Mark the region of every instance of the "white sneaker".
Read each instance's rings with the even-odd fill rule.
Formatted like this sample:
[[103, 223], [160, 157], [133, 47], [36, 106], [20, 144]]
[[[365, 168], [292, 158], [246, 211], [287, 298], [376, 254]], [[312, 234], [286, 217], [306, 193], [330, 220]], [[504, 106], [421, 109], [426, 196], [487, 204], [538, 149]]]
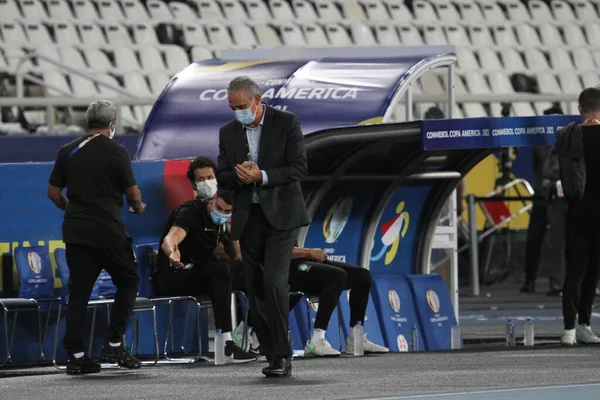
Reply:
[[[372, 342], [367, 339], [367, 334], [364, 334], [363, 339], [363, 349], [365, 354], [372, 353], [385, 353], [389, 352], [389, 349], [383, 346], [378, 345]], [[354, 355], [354, 338], [351, 334], [347, 339], [346, 347], [344, 352], [347, 354]]]
[[578, 325], [576, 328], [576, 341], [583, 343], [600, 343], [600, 338], [593, 333], [590, 326], [584, 325]]
[[308, 341], [304, 349], [305, 353], [305, 357], [312, 356], [339, 356], [341, 353], [337, 350], [332, 348], [329, 342], [325, 339], [321, 339], [314, 345], [311, 340]]
[[563, 336], [561, 337], [560, 344], [563, 346], [572, 346], [576, 344], [577, 343], [576, 336], [576, 332], [575, 328], [570, 330], [565, 330]]

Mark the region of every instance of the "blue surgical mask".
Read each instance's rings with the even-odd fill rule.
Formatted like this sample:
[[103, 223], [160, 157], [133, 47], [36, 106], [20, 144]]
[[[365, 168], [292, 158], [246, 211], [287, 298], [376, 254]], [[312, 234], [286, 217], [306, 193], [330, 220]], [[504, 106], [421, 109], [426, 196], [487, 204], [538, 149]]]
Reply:
[[225, 215], [218, 212], [217, 210], [213, 208], [210, 215], [212, 220], [215, 225], [220, 226], [224, 224], [228, 221], [231, 216], [232, 215]]
[[234, 113], [235, 117], [237, 121], [244, 125], [248, 125], [253, 123], [256, 116], [256, 113], [252, 112], [252, 105], [254, 101], [248, 109], [240, 110], [235, 110]]

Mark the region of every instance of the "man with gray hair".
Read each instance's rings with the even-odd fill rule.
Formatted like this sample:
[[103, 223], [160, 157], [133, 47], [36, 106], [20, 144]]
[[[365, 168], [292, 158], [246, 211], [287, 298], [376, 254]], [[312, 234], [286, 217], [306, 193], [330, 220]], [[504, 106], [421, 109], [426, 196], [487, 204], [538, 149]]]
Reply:
[[[116, 106], [112, 102], [100, 100], [90, 104], [86, 113], [89, 133], [63, 146], [58, 153], [49, 181], [48, 196], [58, 208], [65, 211], [62, 228], [63, 240], [66, 245], [66, 257], [70, 273], [69, 282], [69, 311], [66, 318], [66, 334], [63, 344], [68, 351], [67, 374], [83, 374], [100, 372], [100, 365], [92, 361], [85, 353], [81, 337], [85, 321], [87, 306], [93, 287], [103, 268], [110, 274], [117, 289], [106, 340], [102, 349], [102, 360], [128, 368], [139, 368], [141, 363], [129, 353], [123, 343], [123, 338], [137, 295], [137, 271], [133, 253], [121, 216], [123, 205], [123, 193], [127, 198], [131, 213], [142, 214], [146, 208], [133, 174], [130, 156], [127, 149], [111, 140], [115, 136]], [[66, 197], [62, 192], [65, 187], [67, 191]]]
[[219, 154], [216, 173], [219, 186], [235, 193], [231, 232], [232, 240], [239, 240], [241, 249], [250, 307], [256, 332], [264, 354], [270, 365], [262, 370], [263, 374], [270, 377], [286, 377], [291, 375], [291, 359], [292, 351], [288, 338], [289, 287], [288, 282], [290, 260], [295, 241], [296, 228], [308, 225], [309, 219], [299, 181], [307, 174], [307, 161], [303, 134], [298, 119], [294, 114], [272, 108], [261, 102], [260, 88], [251, 78], [241, 76], [232, 80], [227, 89], [229, 106], [235, 118], [220, 128], [219, 145]]

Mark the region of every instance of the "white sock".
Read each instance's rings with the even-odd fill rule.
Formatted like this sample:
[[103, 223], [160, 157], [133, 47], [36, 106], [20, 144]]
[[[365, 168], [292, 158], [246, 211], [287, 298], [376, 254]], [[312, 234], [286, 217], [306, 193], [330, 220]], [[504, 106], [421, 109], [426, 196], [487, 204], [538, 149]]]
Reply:
[[225, 342], [229, 341], [233, 341], [232, 340], [231, 332], [225, 332], [227, 333], [222, 333], [223, 337]]
[[252, 332], [251, 339], [251, 348], [253, 349], [257, 349], [260, 345], [260, 343], [257, 336], [255, 332]]
[[316, 343], [321, 340], [325, 338], [325, 335], [326, 331], [321, 329], [315, 329], [313, 332], [312, 338], [311, 339], [311, 343], [315, 344]]
[[114, 342], [109, 342], [110, 347], [117, 347], [121, 346], [121, 342], [117, 342], [113, 343]]
[[73, 355], [76, 359], [81, 358], [83, 357], [85, 353], [83, 352], [77, 352], [79, 353], [74, 353]]

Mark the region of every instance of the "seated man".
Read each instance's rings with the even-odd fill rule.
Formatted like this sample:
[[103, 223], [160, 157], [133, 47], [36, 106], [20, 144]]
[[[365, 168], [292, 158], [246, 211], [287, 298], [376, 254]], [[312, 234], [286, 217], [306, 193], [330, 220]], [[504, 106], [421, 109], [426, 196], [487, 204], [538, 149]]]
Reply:
[[[319, 296], [319, 305], [316, 315], [312, 337], [305, 345], [305, 356], [337, 356], [341, 353], [333, 348], [325, 338], [326, 329], [343, 290], [350, 290], [350, 328], [345, 350], [347, 354], [354, 354], [354, 341], [353, 328], [357, 321], [364, 322], [372, 279], [369, 271], [361, 267], [349, 264], [329, 261], [325, 253], [320, 249], [293, 248], [289, 276], [290, 292], [303, 292], [307, 296]], [[362, 339], [365, 353], [387, 353], [389, 350], [368, 340], [365, 335]], [[242, 289], [243, 279], [241, 267], [232, 264], [232, 271], [234, 278], [234, 286]], [[250, 352], [259, 354], [259, 344], [255, 335], [250, 335], [247, 340]], [[290, 311], [301, 300], [297, 296], [290, 301]], [[243, 322], [236, 328], [236, 336], [240, 336], [243, 330]], [[250, 317], [247, 324], [251, 326]]]
[[223, 332], [225, 339], [225, 362], [246, 362], [256, 360], [256, 357], [242, 350], [232, 340], [231, 334], [232, 328], [231, 307], [232, 279], [229, 267], [213, 257], [213, 252], [221, 243], [225, 252], [235, 258], [236, 244], [229, 239], [229, 231], [226, 224], [231, 215], [233, 198], [231, 192], [219, 190], [212, 199], [187, 201], [175, 209], [170, 216], [163, 234], [152, 278], [157, 294], [162, 296], [201, 295], [210, 295], [214, 311], [215, 327]]
[[204, 156], [198, 156], [189, 165], [187, 173], [187, 177], [190, 181], [196, 193], [196, 199], [205, 199], [212, 198], [217, 191], [217, 181], [215, 176], [215, 172], [217, 167], [215, 163], [211, 158]]

